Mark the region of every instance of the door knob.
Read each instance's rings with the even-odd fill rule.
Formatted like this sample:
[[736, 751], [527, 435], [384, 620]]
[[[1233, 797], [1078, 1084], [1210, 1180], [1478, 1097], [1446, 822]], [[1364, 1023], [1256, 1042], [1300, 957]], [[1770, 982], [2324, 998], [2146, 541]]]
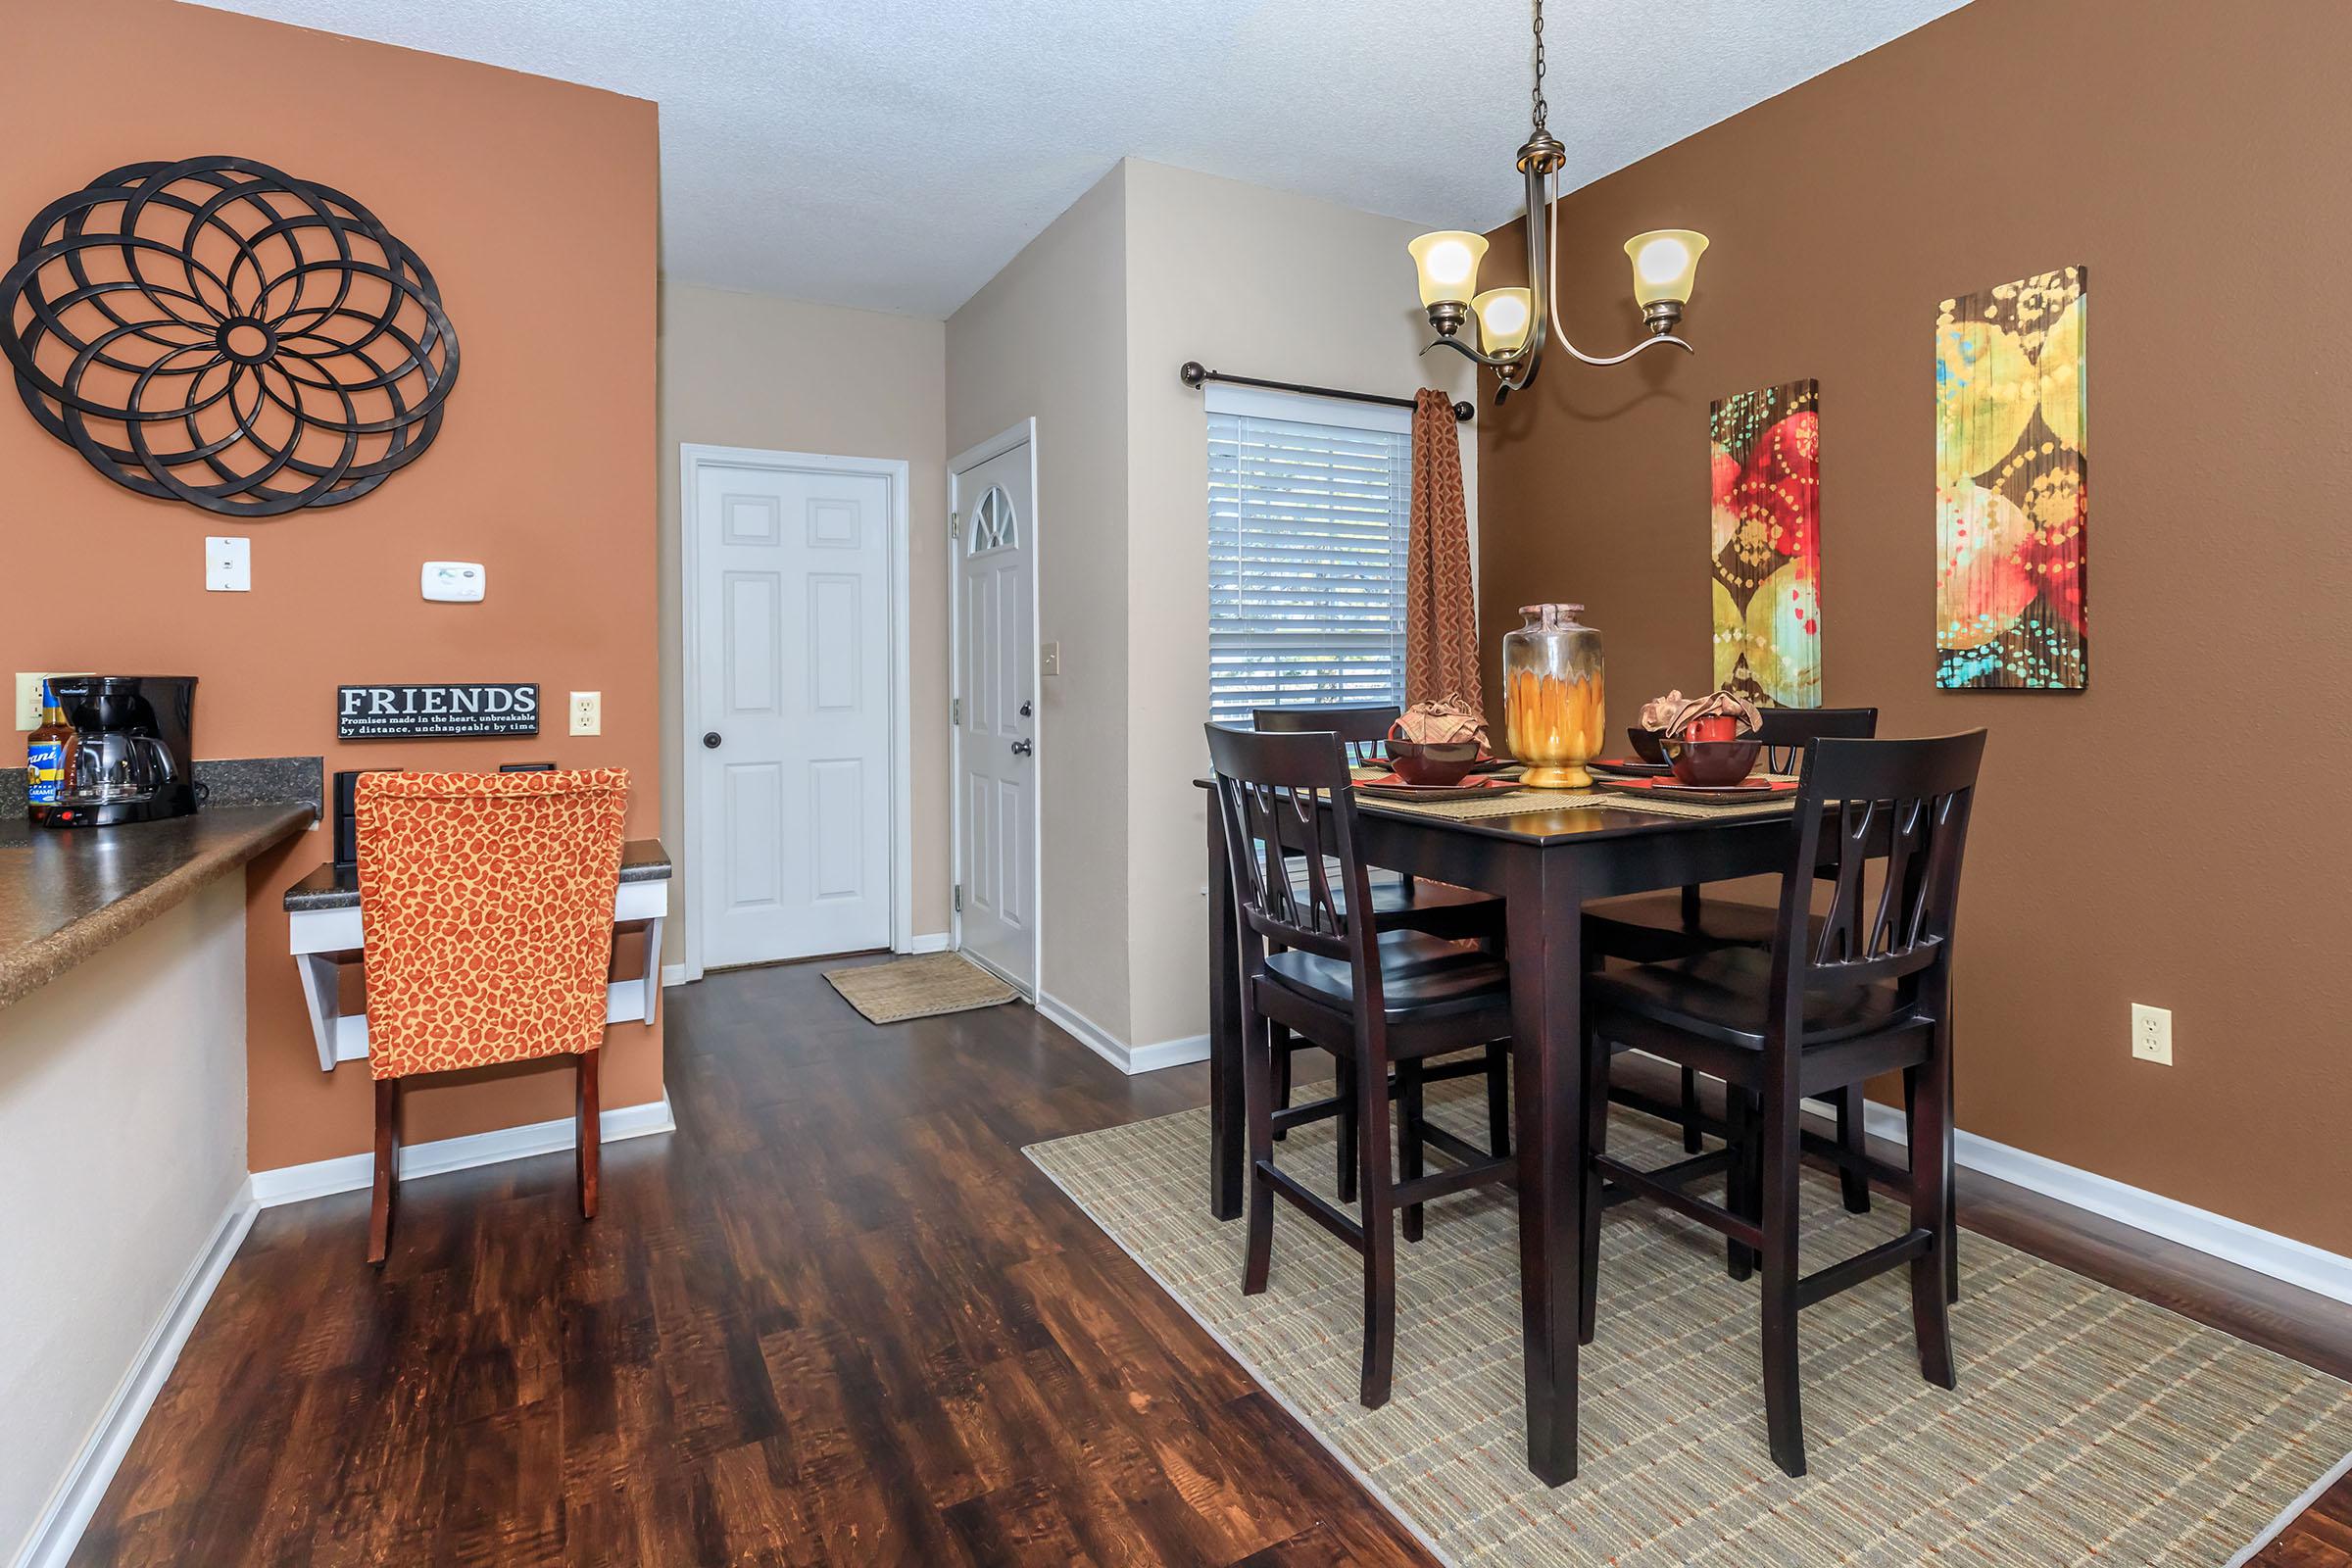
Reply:
[[705, 732], [702, 738], [702, 744], [708, 749], [717, 749], [721, 744], [721, 735], [715, 731]]
[[1025, 757], [1033, 755], [1033, 745], [1031, 741], [1025, 738], [1010, 742], [1010, 750], [1013, 755]]

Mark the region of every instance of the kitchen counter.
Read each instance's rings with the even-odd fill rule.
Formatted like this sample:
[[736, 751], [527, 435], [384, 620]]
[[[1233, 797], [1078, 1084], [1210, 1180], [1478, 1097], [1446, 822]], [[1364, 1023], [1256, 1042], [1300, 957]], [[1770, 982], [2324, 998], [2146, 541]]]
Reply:
[[195, 892], [304, 829], [317, 819], [316, 808], [305, 801], [218, 808], [167, 821], [72, 830], [36, 829], [20, 817], [0, 821], [0, 1007], [12, 1004], [179, 904]]
[[[287, 889], [282, 905], [289, 913], [359, 907], [360, 900], [356, 866], [321, 865]], [[621, 884], [668, 880], [672, 865], [662, 843], [657, 838], [624, 842], [618, 878]]]

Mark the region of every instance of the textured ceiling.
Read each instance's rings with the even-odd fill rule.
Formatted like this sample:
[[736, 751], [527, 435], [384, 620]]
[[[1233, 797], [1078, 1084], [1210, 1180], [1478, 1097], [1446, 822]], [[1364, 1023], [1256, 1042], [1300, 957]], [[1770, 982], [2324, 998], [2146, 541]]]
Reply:
[[[1442, 226], [1491, 227], [1517, 210], [1511, 155], [1526, 133], [1530, 51], [1523, 0], [212, 0], [222, 8], [654, 98], [661, 105], [664, 272], [680, 279], [930, 317], [947, 316], [1125, 154]], [[1584, 184], [1952, 10], [1965, 0], [1552, 0], [1547, 16], [1549, 124], [1569, 147], [1568, 184]]]

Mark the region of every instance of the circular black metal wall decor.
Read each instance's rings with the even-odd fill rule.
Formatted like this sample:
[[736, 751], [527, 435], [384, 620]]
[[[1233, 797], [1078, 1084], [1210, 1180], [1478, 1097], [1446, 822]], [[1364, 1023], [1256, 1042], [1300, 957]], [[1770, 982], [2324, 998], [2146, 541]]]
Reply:
[[426, 265], [360, 204], [332, 189], [248, 159], [208, 157], [125, 166], [50, 204], [27, 224], [16, 263], [0, 279], [0, 339], [24, 403], [41, 424], [114, 481], [149, 497], [181, 500], [219, 514], [255, 518], [348, 502], [367, 494], [422, 452], [437, 433], [459, 368], [458, 343]]

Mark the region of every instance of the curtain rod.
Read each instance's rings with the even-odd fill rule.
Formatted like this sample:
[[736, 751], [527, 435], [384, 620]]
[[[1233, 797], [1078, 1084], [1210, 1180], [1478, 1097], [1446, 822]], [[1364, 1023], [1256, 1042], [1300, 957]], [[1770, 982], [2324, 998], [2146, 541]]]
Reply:
[[[1208, 370], [1197, 362], [1186, 362], [1179, 369], [1180, 378], [1187, 386], [1198, 387], [1206, 380], [1409, 409], [1417, 407], [1415, 399], [1348, 391], [1278, 380], [1271, 380]], [[1466, 422], [1474, 417], [1475, 406], [1466, 401], [1456, 401], [1451, 408], [1457, 421]]]

